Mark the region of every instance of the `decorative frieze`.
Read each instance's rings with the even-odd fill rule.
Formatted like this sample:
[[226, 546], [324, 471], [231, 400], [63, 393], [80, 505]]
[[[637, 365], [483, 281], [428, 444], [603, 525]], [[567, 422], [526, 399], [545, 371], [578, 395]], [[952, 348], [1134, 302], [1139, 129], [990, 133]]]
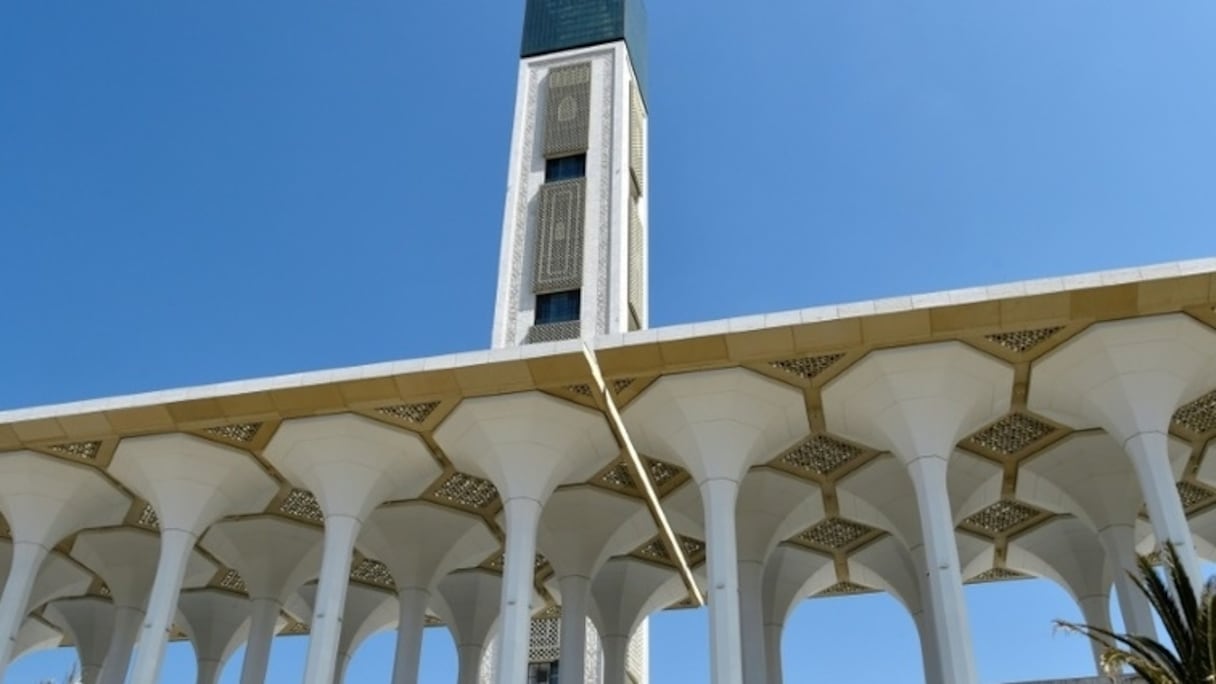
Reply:
[[[622, 490], [632, 494], [640, 496], [641, 492], [630, 471], [630, 467], [624, 459], [620, 459], [600, 474], [595, 482], [613, 489]], [[682, 469], [661, 461], [643, 457], [644, 462], [648, 469], [651, 481], [656, 490], [660, 490], [684, 473]]]
[[216, 584], [223, 589], [237, 593], [244, 594], [248, 594], [248, 589], [245, 582], [236, 570], [229, 569], [220, 577]]
[[153, 530], [159, 530], [159, 518], [153, 506], [147, 502], [143, 507], [135, 521], [138, 526]]
[[826, 597], [874, 593], [875, 589], [849, 581], [841, 581], [815, 594], [816, 597]]

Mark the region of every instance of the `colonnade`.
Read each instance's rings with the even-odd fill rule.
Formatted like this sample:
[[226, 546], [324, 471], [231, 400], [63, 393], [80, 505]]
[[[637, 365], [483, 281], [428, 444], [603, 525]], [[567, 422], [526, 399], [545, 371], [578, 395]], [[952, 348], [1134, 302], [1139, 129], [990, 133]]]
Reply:
[[[212, 681], [236, 645], [249, 641], [241, 683], [261, 682], [282, 608], [303, 594], [312, 610], [305, 682], [336, 682], [358, 641], [377, 628], [399, 624], [393, 682], [417, 682], [422, 628], [429, 609], [447, 622], [458, 645], [462, 682], [469, 682], [492, 633], [499, 634], [493, 669], [498, 682], [517, 684], [528, 669], [538, 550], [556, 573], [549, 589], [561, 599], [563, 672], [582, 670], [588, 618], [597, 628], [606, 657], [605, 682], [625, 684], [625, 646], [641, 619], [681, 598], [679, 576], [629, 553], [656, 532], [643, 505], [584, 485], [618, 458], [620, 448], [600, 412], [533, 391], [464, 399], [433, 432], [433, 441], [456, 469], [491, 481], [502, 501], [502, 575], [475, 568], [500, 544], [482, 519], [418, 500], [444, 472], [427, 439], [352, 413], [284, 420], [262, 454], [279, 475], [316, 495], [324, 532], [263, 515], [281, 485], [248, 453], [183, 433], [122, 439], [106, 471], [30, 452], [0, 453], [0, 509], [11, 532], [12, 557], [0, 604], [0, 677], [26, 616], [42, 606], [74, 636], [89, 682], [156, 682], [172, 626], [186, 627], [199, 653], [201, 681]], [[1011, 541], [1006, 566], [1053, 578], [1073, 594], [1088, 620], [1101, 621], [1112, 583], [1129, 630], [1152, 633], [1148, 608], [1121, 576], [1134, 563], [1137, 513], [1144, 502], [1155, 539], [1173, 546], [1198, 582], [1198, 556], [1177, 486], [1181, 456], [1171, 451], [1170, 422], [1179, 405], [1216, 386], [1216, 343], [1212, 331], [1180, 315], [1097, 324], [1033, 364], [1027, 382], [1007, 363], [957, 341], [872, 351], [814, 391], [823, 421], [812, 430], [805, 389], [741, 368], [689, 372], [658, 378], [622, 411], [627, 431], [642, 454], [686, 469], [693, 482], [666, 499], [680, 532], [704, 539], [712, 683], [781, 683], [780, 637], [795, 602], [839, 583], [842, 561], [793, 548], [785, 541], [816, 524], [860, 524], [888, 535], [842, 560], [851, 580], [892, 592], [908, 609], [920, 633], [927, 681], [966, 684], [977, 680], [962, 581], [993, 564], [992, 547], [955, 535], [960, 520], [994, 504], [1022, 502], [1071, 517]], [[1077, 432], [1018, 467], [1017, 487], [989, 486], [991, 465], [966, 465], [960, 441], [1014, 411], [1033, 411]], [[829, 503], [821, 483], [771, 471], [766, 464], [821, 430], [888, 455], [836, 483]], [[351, 559], [356, 547], [381, 561], [395, 594], [352, 598]], [[194, 593], [218, 571], [216, 560], [239, 573], [248, 601]], [[122, 527], [134, 494], [152, 504], [159, 535]], [[39, 587], [66, 539], [75, 576]], [[77, 599], [95, 576], [105, 582], [109, 600]]]

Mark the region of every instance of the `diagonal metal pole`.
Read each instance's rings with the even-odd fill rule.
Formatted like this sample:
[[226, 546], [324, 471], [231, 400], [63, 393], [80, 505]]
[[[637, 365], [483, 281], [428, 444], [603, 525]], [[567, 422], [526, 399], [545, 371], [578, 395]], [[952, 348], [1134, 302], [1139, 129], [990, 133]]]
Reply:
[[635, 482], [640, 484], [647, 507], [653, 518], [668, 553], [675, 561], [691, 600], [699, 607], [704, 605], [704, 599], [682, 547], [666, 516], [650, 476], [649, 469], [645, 467], [630, 438], [614, 400], [609, 392], [595, 353], [584, 340], [582, 347], [595, 384], [595, 395], [607, 417], [610, 426], [627, 455], [626, 463]]

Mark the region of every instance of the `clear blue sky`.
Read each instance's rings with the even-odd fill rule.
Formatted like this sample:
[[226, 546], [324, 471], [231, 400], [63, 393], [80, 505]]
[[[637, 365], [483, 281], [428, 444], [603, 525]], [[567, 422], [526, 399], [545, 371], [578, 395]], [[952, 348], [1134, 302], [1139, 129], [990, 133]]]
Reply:
[[[53, 1], [0, 3], [0, 407], [13, 407], [206, 382], [483, 348], [488, 346], [523, 0], [403, 0], [168, 3], [127, 0], [85, 3]], [[1210, 0], [972, 2], [651, 0], [652, 323], [657, 325], [1211, 255], [1216, 244], [1216, 7]], [[785, 643], [788, 681], [918, 682], [919, 652], [911, 622], [886, 596], [811, 602], [797, 612]], [[1061, 590], [1039, 581], [968, 589], [979, 667], [985, 683], [1087, 671], [1088, 647], [1078, 639], [1051, 633], [1052, 617], [1080, 617]], [[661, 615], [654, 625], [655, 682], [706, 682], [703, 612]], [[430, 631], [423, 682], [451, 680], [455, 657], [446, 633]], [[354, 682], [387, 678], [389, 645], [382, 637], [356, 656]], [[26, 684], [64, 669], [61, 654], [32, 657], [11, 670], [5, 684]], [[274, 682], [297, 682], [303, 641], [277, 646]], [[166, 682], [189, 680], [188, 647], [172, 648]]]

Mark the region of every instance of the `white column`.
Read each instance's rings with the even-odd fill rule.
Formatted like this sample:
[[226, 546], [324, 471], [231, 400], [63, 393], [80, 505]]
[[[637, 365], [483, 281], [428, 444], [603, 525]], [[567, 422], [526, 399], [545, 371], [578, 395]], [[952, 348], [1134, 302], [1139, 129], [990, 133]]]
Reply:
[[220, 664], [218, 661], [208, 659], [208, 660], [198, 660], [197, 684], [217, 684], [220, 674]]
[[483, 645], [479, 644], [463, 644], [457, 646], [458, 662], [458, 684], [479, 684], [480, 666], [481, 666]]
[[[1085, 624], [1109, 630], [1111, 625], [1109, 614], [1109, 596], [1104, 594], [1079, 597], [1078, 602]], [[1099, 642], [1089, 639], [1097, 674], [1103, 675], [1101, 658], [1105, 649]]]
[[762, 563], [751, 561], [740, 561], [738, 565], [740, 600], [743, 675], [745, 684], [766, 684], [768, 680], [767, 672], [766, 633], [764, 622], [762, 599], [764, 567]]
[[334, 680], [335, 672], [341, 672], [337, 659], [339, 655], [338, 649], [350, 572], [352, 553], [361, 523], [358, 519], [347, 516], [330, 516], [326, 518], [322, 563], [307, 657], [304, 681], [309, 682], [326, 682]]
[[127, 606], [116, 607], [114, 629], [109, 648], [100, 675], [99, 684], [122, 684], [125, 680], [144, 615], [143, 611]]
[[144, 622], [139, 633], [140, 652], [133, 669], [131, 679], [136, 684], [149, 684], [158, 680], [160, 667], [170, 633], [180, 591], [187, 569], [188, 560], [196, 542], [196, 536], [187, 530], [167, 529], [161, 532], [161, 550], [156, 577], [148, 603]]
[[1169, 459], [1169, 437], [1161, 432], [1141, 432], [1127, 439], [1124, 445], [1135, 467], [1155, 535], [1159, 544], [1168, 543], [1175, 548], [1183, 568], [1187, 573], [1198, 593], [1202, 587], [1202, 577], [1198, 559]]
[[426, 611], [431, 599], [429, 591], [419, 588], [405, 588], [398, 591], [399, 611], [398, 635], [392, 680], [393, 684], [417, 684], [419, 673], [423, 633], [425, 625]]
[[932, 621], [932, 617], [930, 613], [922, 611], [912, 615], [918, 634], [918, 638], [922, 655], [922, 663], [924, 676], [926, 684], [931, 684], [941, 681], [941, 670]]
[[561, 626], [559, 659], [561, 671], [566, 679], [573, 677], [581, 681], [585, 671], [587, 636], [586, 624], [591, 583], [589, 578], [577, 575], [569, 575], [560, 579], [559, 584], [561, 595]]
[[333, 684], [342, 684], [344, 680], [346, 671], [348, 668], [352, 657], [349, 653], [339, 652], [336, 659], [335, 668], [332, 680]]
[[281, 610], [281, 606], [275, 598], [252, 598], [252, 614], [248, 639], [241, 673], [240, 684], [263, 684], [267, 674], [272, 644]]
[[1147, 599], [1137, 587], [1128, 573], [1137, 573], [1136, 556], [1134, 546], [1134, 528], [1130, 526], [1112, 525], [1100, 531], [1099, 538], [1107, 557], [1107, 561], [1113, 571], [1116, 594], [1125, 629], [1128, 633], [1155, 638], [1156, 628]]
[[39, 544], [23, 541], [15, 541], [13, 545], [13, 554], [11, 564], [0, 603], [0, 678], [2, 678], [6, 666], [13, 656], [17, 638], [17, 634], [26, 615], [26, 611], [38, 572], [47, 554], [47, 550]]
[[735, 511], [739, 485], [735, 481], [727, 479], [708, 479], [700, 487], [704, 507], [708, 540], [707, 546], [711, 648], [711, 681], [715, 684], [738, 684], [742, 682], [742, 651], [740, 623], [739, 587], [736, 542]]
[[506, 542], [501, 607], [500, 646], [495, 676], [498, 684], [517, 684], [526, 675], [528, 664], [530, 631], [532, 587], [534, 577], [537, 527], [542, 509], [540, 502], [527, 498], [514, 498], [505, 502]]
[[603, 652], [604, 672], [604, 684], [629, 684], [627, 677], [627, 665], [630, 636], [614, 635], [602, 635], [601, 640]]
[[969, 684], [977, 681], [963, 591], [957, 546], [954, 537], [954, 527], [947, 489], [947, 459], [935, 456], [923, 456], [910, 461], [908, 468], [916, 494], [919, 518], [924, 539], [923, 551], [934, 644], [940, 660], [942, 681], [948, 684]]
[[764, 625], [764, 643], [765, 651], [767, 684], [783, 684], [783, 669], [781, 645], [784, 628], [783, 624], [768, 623]]

